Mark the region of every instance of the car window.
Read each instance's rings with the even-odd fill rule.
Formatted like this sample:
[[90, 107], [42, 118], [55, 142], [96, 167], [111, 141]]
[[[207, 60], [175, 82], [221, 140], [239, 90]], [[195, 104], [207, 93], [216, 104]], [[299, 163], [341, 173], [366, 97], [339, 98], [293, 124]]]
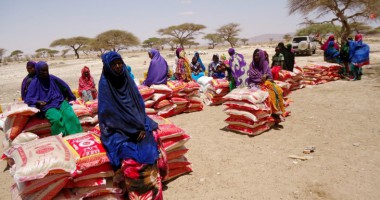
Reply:
[[298, 38], [293, 38], [293, 42], [296, 43], [298, 43], [302, 41], [307, 41], [307, 38], [305, 37], [296, 37]]

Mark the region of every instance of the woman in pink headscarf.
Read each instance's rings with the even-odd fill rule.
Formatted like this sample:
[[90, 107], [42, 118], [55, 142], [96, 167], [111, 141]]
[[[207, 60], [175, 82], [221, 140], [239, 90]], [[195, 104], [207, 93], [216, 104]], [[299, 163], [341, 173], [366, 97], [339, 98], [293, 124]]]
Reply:
[[322, 49], [324, 52], [324, 60], [326, 61], [337, 62], [336, 59], [337, 58], [339, 57], [339, 45], [335, 42], [335, 38], [334, 35], [330, 35], [329, 37], [321, 47], [321, 51]]
[[81, 71], [81, 76], [79, 79], [79, 81], [78, 92], [80, 96], [85, 102], [91, 100], [96, 99], [97, 97], [97, 91], [95, 83], [93, 78], [90, 73], [90, 69], [86, 66], [85, 65]]

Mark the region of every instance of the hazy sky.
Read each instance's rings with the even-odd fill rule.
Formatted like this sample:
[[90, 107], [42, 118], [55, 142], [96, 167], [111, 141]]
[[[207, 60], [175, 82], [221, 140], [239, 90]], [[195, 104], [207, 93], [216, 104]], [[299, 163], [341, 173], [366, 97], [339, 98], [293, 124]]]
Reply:
[[248, 38], [262, 34], [283, 33], [293, 32], [301, 26], [297, 25], [302, 22], [303, 17], [299, 15], [288, 16], [287, 0], [269, 0], [263, 1], [251, 0], [135, 0], [16, 0], [0, 0], [0, 47], [7, 50], [6, 55], [17, 49], [29, 54], [40, 48], [49, 48], [50, 43], [56, 39], [83, 36], [92, 38], [105, 31], [113, 29], [126, 30], [137, 36], [141, 42], [150, 37], [160, 37], [157, 33], [158, 29], [189, 22], [206, 25], [207, 29], [202, 32], [209, 33], [214, 33], [216, 29], [229, 23], [239, 23], [242, 30], [239, 37]]

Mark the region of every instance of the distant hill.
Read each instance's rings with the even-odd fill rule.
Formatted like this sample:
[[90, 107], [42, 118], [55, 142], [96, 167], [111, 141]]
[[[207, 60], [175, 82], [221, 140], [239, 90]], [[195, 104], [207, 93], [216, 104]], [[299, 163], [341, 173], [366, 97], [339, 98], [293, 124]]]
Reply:
[[[261, 35], [260, 35], [249, 38], [249, 43], [252, 44], [262, 43], [273, 42], [281, 42], [285, 40], [283, 38], [285, 34], [263, 34]], [[286, 33], [291, 35], [293, 35], [290, 33]]]

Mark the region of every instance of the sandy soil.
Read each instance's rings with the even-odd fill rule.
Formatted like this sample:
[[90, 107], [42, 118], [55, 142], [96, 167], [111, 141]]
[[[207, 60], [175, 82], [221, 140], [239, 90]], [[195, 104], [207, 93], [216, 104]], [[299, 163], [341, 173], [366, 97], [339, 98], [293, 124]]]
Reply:
[[[251, 137], [230, 132], [224, 130], [226, 115], [223, 111], [224, 106], [205, 107], [204, 111], [174, 116], [169, 119], [185, 130], [192, 138], [186, 145], [190, 150], [186, 156], [193, 164], [193, 173], [182, 176], [168, 183], [164, 192], [164, 199], [306, 199], [380, 199], [380, 127], [379, 123], [380, 97], [380, 44], [371, 44], [371, 65], [365, 67], [362, 80], [353, 82], [342, 80], [316, 86], [310, 86], [292, 93], [289, 97], [294, 101], [289, 108], [291, 114], [282, 125], [282, 128], [270, 130], [256, 137]], [[47, 62], [51, 65], [50, 73], [62, 78], [73, 88], [77, 87], [81, 68], [85, 65], [89, 66], [96, 82], [101, 74], [101, 60], [97, 58], [83, 58], [78, 60], [52, 60]], [[22, 78], [26, 75], [25, 62], [0, 66], [0, 100], [3, 105], [19, 97], [19, 89]], [[130, 53], [124, 56], [126, 62], [132, 66], [134, 75], [140, 78], [149, 65], [143, 65], [144, 61], [150, 62], [146, 53]], [[0, 199], [10, 199], [9, 188], [14, 183], [8, 172], [0, 172]], [[316, 151], [311, 154], [312, 159], [303, 161], [288, 158], [289, 154], [303, 156], [302, 150], [309, 145], [316, 146]], [[296, 57], [296, 63], [301, 66], [308, 62], [322, 62], [322, 54], [319, 52], [314, 56]], [[222, 49], [206, 50], [209, 54], [201, 56], [205, 64], [210, 62], [213, 53], [227, 53], [227, 48]], [[248, 63], [252, 58], [252, 53], [256, 47], [236, 48], [243, 53]], [[272, 57], [274, 48], [264, 47]], [[174, 58], [166, 57], [169, 64], [174, 63]], [[5, 169], [5, 162], [0, 162], [0, 169]], [[165, 56], [172, 52], [165, 51], [161, 54]], [[0, 139], [4, 139], [2, 133]]]

